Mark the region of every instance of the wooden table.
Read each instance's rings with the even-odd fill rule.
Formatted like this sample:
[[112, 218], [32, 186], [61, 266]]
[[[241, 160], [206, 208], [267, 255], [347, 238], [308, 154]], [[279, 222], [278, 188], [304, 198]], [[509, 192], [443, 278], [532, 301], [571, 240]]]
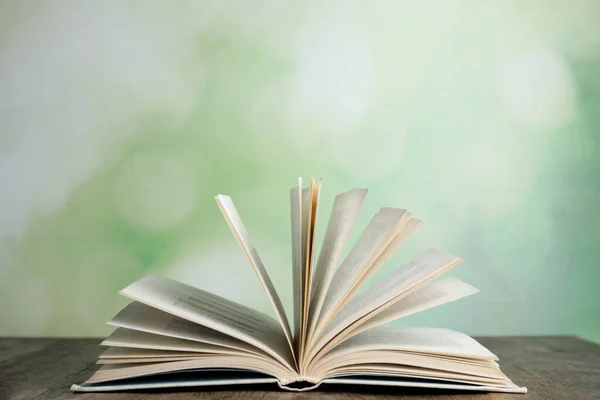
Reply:
[[300, 393], [278, 391], [271, 387], [261, 387], [257, 390], [244, 387], [236, 390], [218, 389], [198, 391], [158, 391], [110, 393], [71, 393], [69, 388], [72, 383], [79, 383], [87, 379], [97, 367], [94, 363], [101, 350], [98, 339], [70, 339], [0, 338], [0, 400], [65, 399], [83, 400], [94, 399], [239, 399], [279, 399], [300, 400], [317, 398], [334, 399], [435, 399], [439, 400], [454, 399], [510, 399], [514, 400], [529, 399], [600, 399], [600, 346], [574, 337], [485, 337], [477, 339], [500, 357], [502, 370], [516, 383], [529, 389], [529, 393], [525, 395], [513, 394], [478, 394], [460, 393], [436, 390], [378, 389], [357, 388], [349, 392], [347, 387]]

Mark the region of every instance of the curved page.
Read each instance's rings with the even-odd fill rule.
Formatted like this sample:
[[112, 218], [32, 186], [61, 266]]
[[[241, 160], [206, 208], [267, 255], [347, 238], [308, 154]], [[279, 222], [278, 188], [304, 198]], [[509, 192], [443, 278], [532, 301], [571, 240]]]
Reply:
[[263, 350], [285, 365], [291, 370], [295, 370], [295, 362], [285, 334], [277, 321], [257, 311], [250, 308], [200, 289], [189, 286], [162, 276], [152, 275], [141, 279], [119, 292], [125, 296], [179, 317], [208, 327], [244, 341]]
[[314, 331], [314, 335], [310, 344], [311, 351], [315, 340], [343, 305], [349, 295], [381, 254], [411, 217], [407, 210], [383, 207], [372, 219], [357, 242], [334, 275], [328, 288]]
[[216, 345], [262, 355], [267, 353], [243, 341], [202, 325], [181, 318], [139, 302], [133, 301], [118, 313], [118, 314], [106, 323], [109, 325], [159, 335], [200, 342]]
[[295, 361], [293, 339], [288, 319], [284, 307], [268, 274], [255, 248], [236, 208], [230, 196], [218, 195], [216, 201], [236, 239], [244, 252], [256, 273], [272, 305], [287, 340], [290, 352]]
[[336, 344], [332, 339], [358, 320], [363, 320], [382, 311], [387, 307], [391, 306], [405, 295], [437, 277], [462, 261], [460, 258], [437, 250], [429, 250], [405, 265], [388, 277], [380, 280], [366, 290], [350, 299], [322, 333], [311, 350], [311, 358], [317, 353]]

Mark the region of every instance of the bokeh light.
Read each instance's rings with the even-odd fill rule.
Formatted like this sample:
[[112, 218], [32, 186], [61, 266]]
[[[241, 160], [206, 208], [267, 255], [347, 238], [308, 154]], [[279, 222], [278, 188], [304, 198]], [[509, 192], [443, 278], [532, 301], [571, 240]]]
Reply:
[[[329, 212], [335, 194], [353, 187], [370, 188], [352, 242], [380, 206], [407, 207], [425, 223], [374, 279], [382, 279], [405, 260], [432, 246], [457, 254], [466, 260], [453, 274], [482, 290], [478, 296], [398, 322], [404, 324], [444, 326], [474, 334], [574, 334], [600, 341], [599, 259], [600, 137], [598, 133], [600, 98], [600, 2], [591, 0], [547, 2], [542, 0], [481, 2], [387, 0], [376, 3], [261, 0], [257, 2], [124, 3], [115, 1], [3, 2], [0, 9], [0, 303], [14, 306], [0, 308], [0, 335], [100, 335], [108, 330], [102, 323], [126, 303], [116, 292], [144, 274], [163, 273], [268, 312], [269, 306], [212, 199], [217, 193], [231, 194], [288, 309], [292, 303], [288, 191], [299, 175], [324, 177], [321, 212]], [[328, 218], [323, 213], [318, 222], [319, 241]]]

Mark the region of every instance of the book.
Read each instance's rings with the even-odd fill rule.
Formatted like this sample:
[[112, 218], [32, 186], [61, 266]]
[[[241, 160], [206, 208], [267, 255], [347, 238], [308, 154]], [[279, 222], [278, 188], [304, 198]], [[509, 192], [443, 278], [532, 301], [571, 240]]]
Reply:
[[321, 183], [312, 178], [306, 188], [300, 177], [297, 185], [290, 190], [291, 218], [293, 301], [293, 318], [289, 320], [281, 300], [231, 198], [223, 195], [216, 196], [216, 202], [272, 305], [275, 318], [212, 293], [157, 275], [144, 277], [119, 292], [133, 301], [107, 323], [117, 328], [101, 345], [108, 347], [99, 357], [100, 368], [85, 383], [72, 385], [72, 391], [99, 392], [143, 389], [264, 384], [277, 384], [281, 389], [299, 391], [314, 389], [322, 385], [360, 385], [414, 387], [516, 393], [525, 393], [527, 389], [514, 384], [499, 368], [496, 356], [469, 336], [446, 329], [393, 327], [385, 323], [474, 294], [478, 290], [455, 278], [436, 279], [462, 261], [459, 257], [436, 250], [428, 250], [384, 279], [377, 280], [367, 288], [359, 289], [390, 257], [421, 223], [406, 209], [382, 207], [370, 221], [347, 255], [342, 257], [353, 227], [367, 193], [367, 189], [352, 189], [336, 196], [318, 256], [315, 247]]

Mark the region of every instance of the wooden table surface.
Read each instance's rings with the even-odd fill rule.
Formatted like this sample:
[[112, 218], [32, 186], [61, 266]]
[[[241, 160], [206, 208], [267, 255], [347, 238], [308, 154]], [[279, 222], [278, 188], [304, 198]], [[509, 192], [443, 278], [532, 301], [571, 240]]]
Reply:
[[87, 379], [97, 367], [94, 363], [101, 350], [98, 339], [0, 338], [0, 400], [65, 399], [83, 400], [94, 399], [112, 400], [155, 399], [269, 399], [295, 400], [319, 398], [330, 399], [435, 399], [439, 400], [476, 399], [516, 399], [600, 399], [600, 346], [575, 337], [486, 337], [477, 339], [500, 357], [501, 368], [515, 383], [528, 388], [529, 394], [474, 394], [435, 390], [394, 389], [388, 388], [374, 389], [364, 388], [332, 387], [328, 389], [301, 393], [281, 392], [270, 386], [244, 387], [235, 390], [217, 389], [190, 390], [107, 393], [73, 393], [69, 390], [71, 383], [79, 383]]

